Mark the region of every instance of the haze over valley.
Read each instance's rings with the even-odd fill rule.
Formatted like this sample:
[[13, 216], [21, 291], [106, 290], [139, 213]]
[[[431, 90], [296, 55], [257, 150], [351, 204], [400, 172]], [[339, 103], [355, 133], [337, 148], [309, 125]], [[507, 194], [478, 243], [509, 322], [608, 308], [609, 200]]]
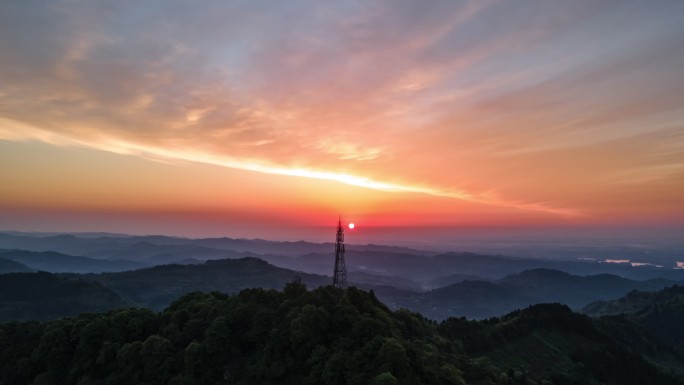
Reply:
[[[379, 299], [394, 309], [406, 308], [438, 320], [454, 316], [480, 319], [496, 316], [537, 303], [560, 302], [578, 311], [593, 301], [615, 299], [633, 290], [654, 291], [684, 282], [684, 269], [678, 268], [677, 260], [668, 260], [676, 255], [676, 250], [657, 250], [646, 254], [641, 247], [608, 248], [592, 258], [582, 257], [569, 259], [555, 258], [548, 259], [490, 255], [467, 252], [439, 252], [392, 246], [347, 244], [345, 256], [350, 284], [375, 292]], [[120, 234], [59, 234], [1, 233], [0, 238], [0, 259], [5, 273], [43, 271], [59, 275], [63, 280], [83, 280], [98, 284], [120, 296], [125, 304], [162, 310], [178, 297], [194, 291], [235, 293], [248, 288], [280, 289], [296, 278], [312, 288], [330, 284], [334, 259], [332, 243], [270, 241], [258, 239], [207, 238], [199, 239], [162, 236], [132, 236]], [[627, 256], [640, 253], [655, 259], [659, 263], [626, 263]], [[569, 252], [558, 246], [559, 255], [583, 248], [579, 245]], [[618, 254], [622, 249], [631, 254]]]

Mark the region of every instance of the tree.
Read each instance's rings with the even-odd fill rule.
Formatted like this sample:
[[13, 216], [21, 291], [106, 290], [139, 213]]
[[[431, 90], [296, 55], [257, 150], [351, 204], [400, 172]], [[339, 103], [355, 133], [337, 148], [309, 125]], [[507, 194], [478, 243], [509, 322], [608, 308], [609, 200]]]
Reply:
[[142, 345], [141, 352], [143, 363], [143, 368], [144, 378], [151, 384], [157, 384], [162, 385], [167, 384], [172, 377], [176, 364], [174, 354], [174, 347], [170, 341], [158, 335], [151, 335]]
[[202, 365], [205, 358], [204, 349], [200, 343], [193, 341], [186, 348], [184, 354], [184, 365], [185, 373], [192, 377], [199, 376]]
[[394, 338], [387, 338], [378, 353], [377, 360], [380, 364], [381, 370], [389, 372], [401, 378], [407, 378], [410, 371], [409, 361], [407, 355], [406, 350], [399, 341]]
[[297, 317], [292, 320], [290, 324], [290, 339], [295, 352], [308, 355], [310, 351], [318, 345], [323, 345], [329, 325], [329, 315], [325, 309], [311, 304], [307, 304], [302, 308]]
[[116, 358], [118, 370], [112, 375], [108, 384], [122, 384], [139, 383], [141, 379], [142, 365], [142, 359], [141, 354], [142, 344], [139, 340], [134, 342], [125, 344], [118, 350]]
[[326, 363], [321, 376], [324, 384], [327, 385], [346, 385], [345, 374], [345, 367], [346, 362], [345, 355], [341, 352], [333, 354]]
[[307, 293], [307, 289], [306, 284], [302, 283], [301, 278], [297, 277], [286, 284], [283, 290], [285, 297], [289, 299], [293, 299], [298, 298]]
[[69, 342], [67, 335], [59, 323], [53, 325], [44, 332], [37, 346], [32, 355], [32, 360], [42, 365], [45, 371], [44, 375], [40, 377], [40, 381], [52, 381], [52, 383], [59, 384], [65, 381], [71, 364], [72, 354], [72, 348]]
[[376, 376], [373, 382], [374, 385], [396, 385], [398, 382], [395, 376], [393, 375], [389, 372], [384, 372]]

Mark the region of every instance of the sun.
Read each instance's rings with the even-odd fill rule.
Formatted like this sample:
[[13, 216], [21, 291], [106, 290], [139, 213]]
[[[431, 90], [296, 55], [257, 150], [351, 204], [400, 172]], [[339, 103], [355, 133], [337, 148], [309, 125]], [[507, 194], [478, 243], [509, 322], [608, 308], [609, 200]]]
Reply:
[[349, 223], [348, 227], [350, 228], [348, 229], [353, 229], [355, 228], [355, 224], [353, 223]]

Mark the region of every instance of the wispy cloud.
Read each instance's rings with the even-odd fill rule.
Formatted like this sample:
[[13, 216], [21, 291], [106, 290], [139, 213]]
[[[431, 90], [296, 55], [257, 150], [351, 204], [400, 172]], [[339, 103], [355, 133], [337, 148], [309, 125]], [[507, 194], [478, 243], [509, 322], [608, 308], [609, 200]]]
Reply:
[[[684, 120], [684, 51], [681, 46], [684, 6], [678, 1], [637, 2], [543, 1], [504, 2], [500, 1], [364, 2], [206, 2], [193, 4], [171, 0], [135, 4], [76, 1], [11, 2], [0, 11], [0, 83], [0, 140], [37, 140], [58, 145], [77, 145], [156, 159], [194, 161], [275, 174], [331, 180], [386, 191], [421, 193], [562, 216], [592, 215], [618, 194], [658, 194], [647, 186], [654, 179], [682, 187]], [[638, 186], [625, 192], [624, 182], [629, 181]]]

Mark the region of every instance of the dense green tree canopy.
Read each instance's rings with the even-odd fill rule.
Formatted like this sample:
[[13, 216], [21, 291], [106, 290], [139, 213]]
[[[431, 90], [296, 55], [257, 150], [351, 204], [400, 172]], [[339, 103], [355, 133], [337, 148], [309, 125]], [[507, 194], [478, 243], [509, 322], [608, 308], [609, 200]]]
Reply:
[[[232, 296], [220, 293], [191, 293], [179, 299], [160, 314], [143, 309], [125, 309], [102, 314], [88, 314], [56, 321], [0, 324], [0, 384], [103, 384], [177, 384], [333, 384], [337, 385], [368, 384], [388, 385], [449, 384], [676, 384], [682, 381], [654, 367], [635, 351], [639, 346], [619, 342], [607, 329], [604, 323], [573, 312], [561, 305], [540, 305], [502, 317], [478, 322], [453, 317], [439, 324], [405, 310], [392, 312], [370, 293], [353, 288], [341, 292], [328, 286], [309, 291], [300, 283], [292, 282], [282, 291], [249, 289]], [[654, 355], [667, 354], [667, 349], [651, 346]], [[629, 324], [622, 324], [632, 334]]]

